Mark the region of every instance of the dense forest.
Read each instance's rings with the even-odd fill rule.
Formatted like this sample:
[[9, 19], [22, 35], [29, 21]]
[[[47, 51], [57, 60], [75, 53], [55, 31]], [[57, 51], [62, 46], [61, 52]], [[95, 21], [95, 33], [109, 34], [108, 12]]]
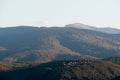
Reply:
[[1, 70], [0, 73], [0, 80], [119, 80], [120, 72], [120, 65], [114, 64], [110, 62], [106, 61], [105, 62], [100, 60], [93, 60], [87, 59], [83, 59], [81, 60], [73, 60], [61, 61], [57, 61], [41, 64], [36, 66], [32, 66], [31, 68], [30, 64], [28, 67], [20, 68], [5, 70]]
[[109, 61], [120, 65], [120, 56], [116, 56], [118, 57], [113, 57], [105, 58], [102, 60], [106, 61]]

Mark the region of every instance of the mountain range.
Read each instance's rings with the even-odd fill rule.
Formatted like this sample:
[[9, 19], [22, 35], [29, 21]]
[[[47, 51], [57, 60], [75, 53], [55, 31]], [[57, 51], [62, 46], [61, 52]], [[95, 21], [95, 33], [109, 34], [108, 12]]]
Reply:
[[43, 27], [39, 27], [41, 28], [36, 27], [26, 26], [22, 26], [6, 28], [0, 28], [0, 61], [3, 62], [11, 63], [16, 62], [36, 62], [40, 63], [52, 61], [57, 60], [65, 60], [78, 59], [82, 57], [83, 56], [89, 58], [104, 58], [114, 56], [120, 56], [120, 34], [110, 34], [103, 32], [92, 30], [90, 29], [93, 28], [86, 25], [82, 26], [81, 29], [79, 29], [75, 27], [81, 24], [75, 24], [74, 26], [68, 27], [70, 25], [68, 25], [64, 27], [49, 27], [51, 28]]
[[76, 24], [69, 24], [64, 27], [39, 27], [25, 26], [21, 26], [5, 28], [0, 28], [0, 80], [120, 80], [120, 31], [119, 29], [109, 28], [98, 28], [78, 23], [74, 23]]
[[79, 23], [74, 23], [72, 24], [68, 24], [64, 27], [71, 27], [81, 29], [85, 29], [89, 30], [98, 31], [111, 34], [120, 34], [120, 29], [112, 28], [111, 27], [99, 28], [92, 26], [87, 25]]

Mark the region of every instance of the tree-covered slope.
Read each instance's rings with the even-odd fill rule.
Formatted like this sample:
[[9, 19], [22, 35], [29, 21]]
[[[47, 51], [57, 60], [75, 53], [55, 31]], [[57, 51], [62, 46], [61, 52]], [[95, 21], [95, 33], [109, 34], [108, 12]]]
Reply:
[[22, 26], [20, 27], [2, 28], [0, 28], [0, 61], [9, 62], [41, 62], [39, 63], [55, 60], [58, 58], [63, 60], [64, 59], [75, 59], [82, 55], [89, 55], [94, 57], [101, 58], [112, 56], [116, 56], [120, 55], [120, 38], [119, 40], [120, 35], [118, 34], [107, 34], [99, 32], [88, 30], [79, 29], [67, 27], [59, 28], [61, 27], [44, 28], [46, 27], [37, 28], [39, 27], [30, 27]]
[[109, 62], [115, 63], [120, 65], [120, 56], [116, 56], [118, 57], [109, 57], [102, 60], [107, 61], [111, 61]]
[[0, 80], [111, 80], [113, 77], [113, 80], [116, 76], [116, 79], [119, 75], [120, 77], [120, 67], [119, 65], [108, 62], [99, 61], [95, 60], [90, 60], [84, 59], [86, 60], [78, 60], [62, 61], [58, 61], [46, 63], [36, 66], [29, 68], [28, 66], [28, 68], [12, 70], [4, 71], [6, 72], [2, 71], [0, 73]]

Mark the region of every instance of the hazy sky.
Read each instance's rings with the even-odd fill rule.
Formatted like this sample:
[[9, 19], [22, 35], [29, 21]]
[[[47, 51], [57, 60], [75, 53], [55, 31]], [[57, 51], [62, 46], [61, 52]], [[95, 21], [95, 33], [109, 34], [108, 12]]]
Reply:
[[46, 26], [64, 26], [65, 24], [74, 23], [82, 23], [94, 26], [101, 27], [107, 27], [109, 26], [119, 28], [120, 26], [120, 0], [0, 0], [0, 26], [2, 27], [7, 26], [7, 27], [11, 26], [20, 25], [27, 25]]

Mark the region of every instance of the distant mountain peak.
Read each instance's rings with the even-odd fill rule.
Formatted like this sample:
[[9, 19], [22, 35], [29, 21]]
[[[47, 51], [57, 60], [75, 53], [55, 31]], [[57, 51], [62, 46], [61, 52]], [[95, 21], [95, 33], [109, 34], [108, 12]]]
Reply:
[[74, 23], [71, 25], [78, 26], [87, 26], [87, 25], [80, 23]]
[[105, 33], [114, 34], [120, 34], [120, 29], [112, 28], [112, 27], [98, 28], [93, 26], [85, 25], [87, 24], [78, 23], [74, 23], [72, 24], [68, 24], [64, 27], [70, 27], [80, 29], [85, 29], [90, 30], [97, 31]]
[[82, 29], [92, 29], [94, 27], [80, 23], [72, 23], [74, 24], [69, 24], [64, 27], [72, 27]]

